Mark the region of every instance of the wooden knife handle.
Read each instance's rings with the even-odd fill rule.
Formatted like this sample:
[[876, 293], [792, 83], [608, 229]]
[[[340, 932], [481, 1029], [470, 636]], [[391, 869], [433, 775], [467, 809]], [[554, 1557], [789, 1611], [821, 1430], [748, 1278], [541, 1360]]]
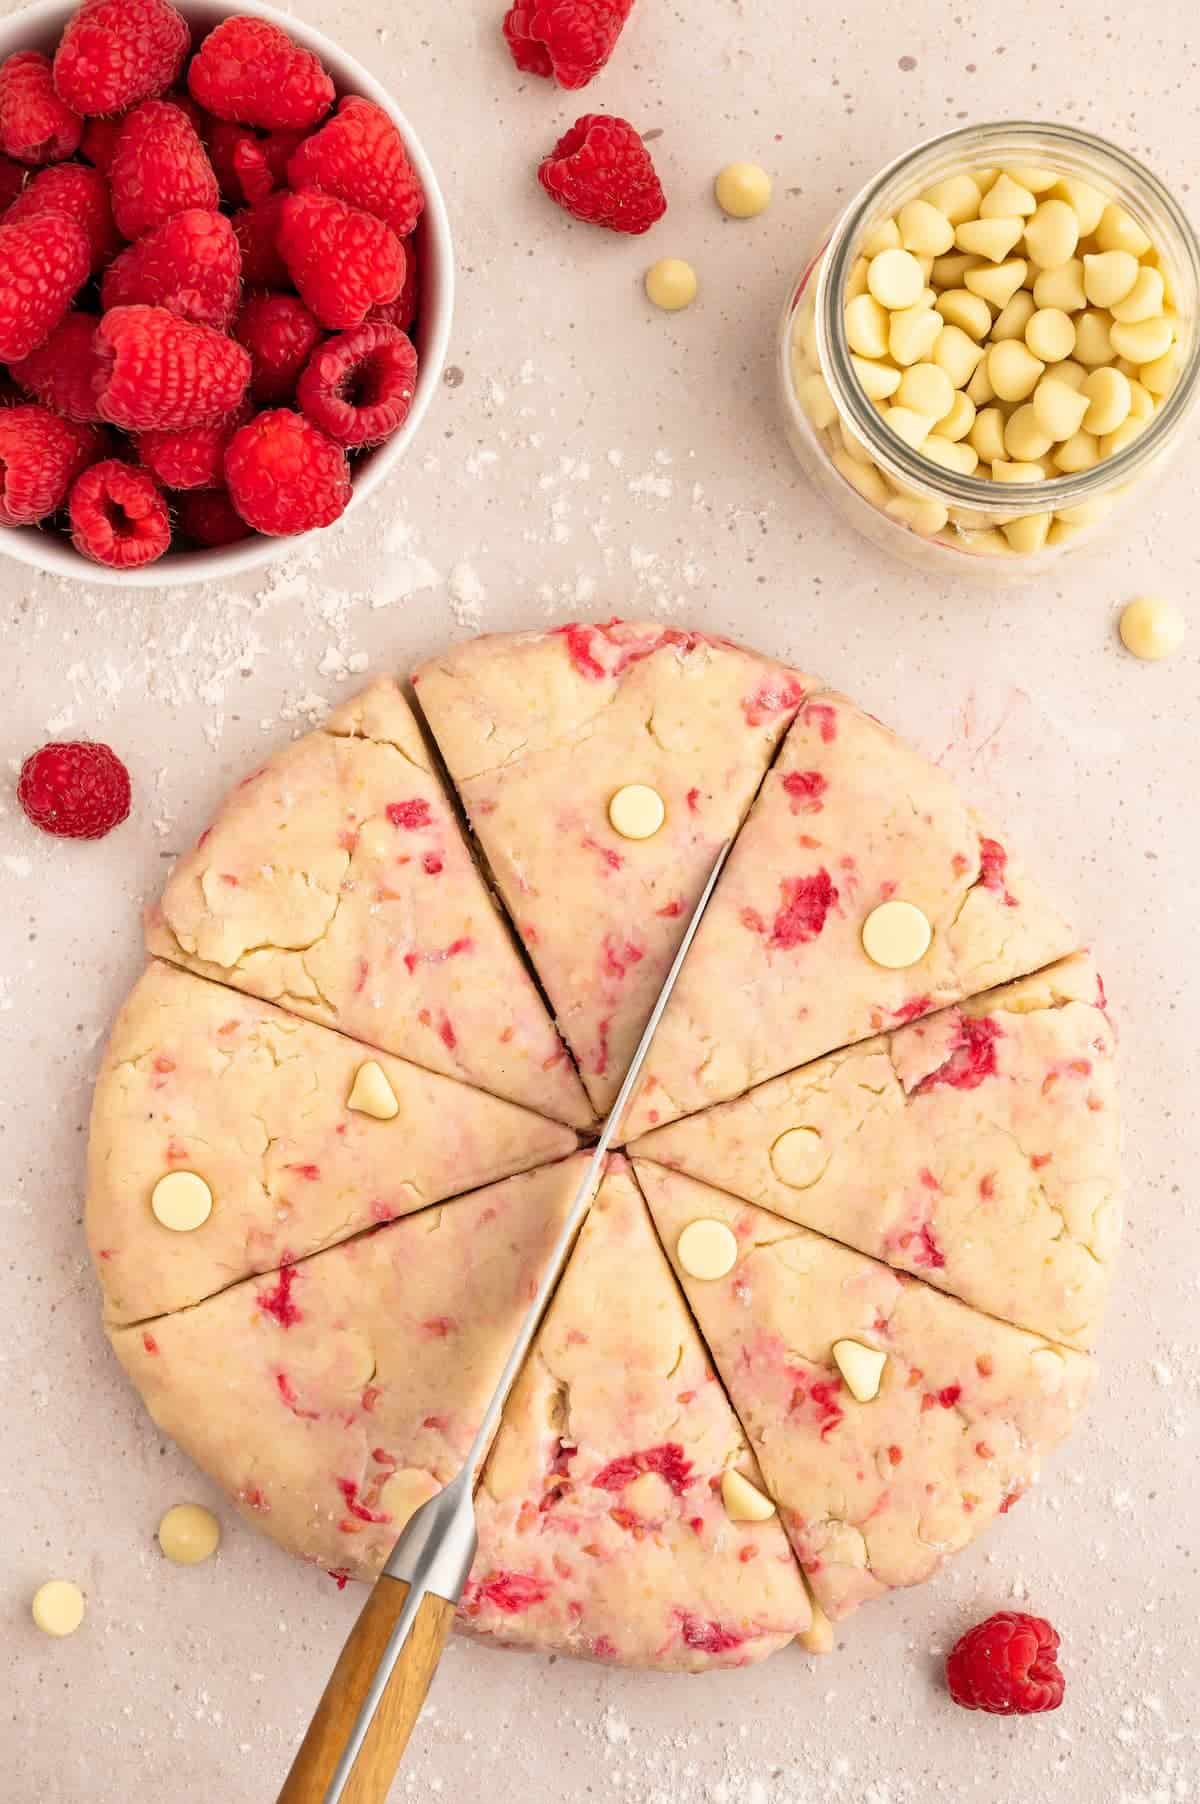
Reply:
[[[345, 1645], [279, 1797], [278, 1804], [323, 1804], [331, 1780], [350, 1736], [410, 1590], [406, 1583], [384, 1575], [378, 1580]], [[383, 1804], [416, 1724], [453, 1623], [455, 1605], [433, 1595], [425, 1596], [343, 1791], [339, 1804]]]

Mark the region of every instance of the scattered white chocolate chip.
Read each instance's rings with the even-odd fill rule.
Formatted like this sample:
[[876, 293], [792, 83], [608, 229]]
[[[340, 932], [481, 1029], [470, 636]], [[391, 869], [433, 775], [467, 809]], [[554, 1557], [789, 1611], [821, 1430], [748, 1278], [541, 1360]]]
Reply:
[[631, 784], [621, 788], [611, 798], [608, 810], [610, 823], [617, 833], [628, 840], [641, 841], [653, 837], [663, 826], [666, 816], [665, 804], [657, 791], [647, 784]]
[[715, 184], [715, 193], [718, 204], [727, 215], [734, 218], [745, 219], [761, 215], [770, 204], [773, 189], [770, 174], [759, 165], [745, 161], [735, 161], [719, 171]]
[[1179, 650], [1186, 636], [1186, 621], [1182, 611], [1175, 605], [1162, 597], [1142, 596], [1125, 606], [1120, 617], [1120, 636], [1127, 650], [1140, 659], [1148, 661], [1158, 661], [1172, 655]]
[[916, 964], [926, 955], [932, 939], [932, 929], [928, 919], [921, 909], [904, 900], [889, 900], [876, 907], [863, 923], [862, 943], [867, 956], [878, 966], [888, 969], [904, 969]]
[[421, 1468], [400, 1468], [389, 1476], [380, 1489], [378, 1509], [391, 1517], [393, 1530], [398, 1534], [417, 1510], [434, 1496], [440, 1488], [431, 1473]]
[[726, 1224], [712, 1219], [700, 1219], [689, 1224], [680, 1234], [676, 1248], [679, 1263], [687, 1275], [700, 1281], [716, 1281], [728, 1275], [737, 1263], [738, 1251], [736, 1237]]
[[346, 1105], [348, 1109], [384, 1121], [393, 1120], [399, 1112], [399, 1104], [387, 1075], [379, 1063], [373, 1060], [365, 1062], [358, 1068]]
[[32, 1601], [31, 1610], [34, 1623], [43, 1632], [55, 1638], [64, 1638], [74, 1634], [82, 1624], [85, 1612], [85, 1600], [82, 1590], [73, 1582], [59, 1579], [46, 1582], [37, 1591]]
[[1030, 1356], [1032, 1369], [1042, 1391], [1049, 1395], [1057, 1393], [1061, 1388], [1065, 1375], [1065, 1361], [1061, 1353], [1049, 1347], [1043, 1347], [1034, 1351]]
[[176, 1232], [188, 1232], [196, 1230], [208, 1220], [213, 1208], [213, 1193], [203, 1178], [192, 1172], [180, 1170], [166, 1174], [155, 1185], [151, 1199], [152, 1212], [162, 1226]]
[[221, 1537], [220, 1525], [216, 1517], [205, 1507], [193, 1504], [180, 1504], [169, 1509], [161, 1519], [158, 1530], [158, 1540], [163, 1555], [173, 1563], [181, 1565], [197, 1565], [209, 1559], [218, 1549]]
[[732, 1467], [722, 1473], [721, 1484], [722, 1498], [726, 1514], [732, 1522], [763, 1522], [775, 1516], [776, 1508], [775, 1503], [741, 1473]]
[[866, 1346], [852, 1339], [842, 1339], [835, 1343], [832, 1350], [834, 1360], [853, 1397], [860, 1403], [872, 1402], [878, 1395], [887, 1359], [886, 1353]]
[[809, 1653], [816, 1656], [822, 1656], [832, 1653], [834, 1646], [834, 1630], [829, 1618], [815, 1599], [810, 1598], [812, 1617], [811, 1626], [798, 1637], [801, 1646]]
[[787, 1186], [800, 1189], [809, 1188], [821, 1178], [829, 1164], [829, 1155], [825, 1149], [822, 1135], [818, 1130], [808, 1127], [797, 1127], [788, 1130], [776, 1139], [770, 1150], [770, 1162], [776, 1177]]
[[670, 312], [685, 309], [695, 301], [698, 291], [698, 279], [695, 269], [685, 260], [667, 257], [659, 260], [647, 269], [644, 280], [645, 291], [652, 304], [662, 310]]

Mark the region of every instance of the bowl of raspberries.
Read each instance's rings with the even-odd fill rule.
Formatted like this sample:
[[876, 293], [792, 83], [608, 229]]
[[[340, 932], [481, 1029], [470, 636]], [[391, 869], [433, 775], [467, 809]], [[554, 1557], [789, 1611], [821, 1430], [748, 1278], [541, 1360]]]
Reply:
[[411, 441], [441, 378], [453, 304], [453, 249], [444, 203], [433, 170], [409, 122], [364, 68], [315, 31], [253, 0], [241, 11], [206, 0], [46, 0], [0, 24], [0, 550], [54, 574], [146, 586], [223, 578], [287, 554], [298, 536], [330, 525], [377, 486]]

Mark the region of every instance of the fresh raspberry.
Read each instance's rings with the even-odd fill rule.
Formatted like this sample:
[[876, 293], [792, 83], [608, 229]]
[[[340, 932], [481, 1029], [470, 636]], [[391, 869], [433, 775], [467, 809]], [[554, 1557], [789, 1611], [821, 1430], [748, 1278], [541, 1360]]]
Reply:
[[131, 432], [212, 424], [229, 415], [241, 402], [249, 382], [250, 358], [243, 346], [205, 326], [186, 321], [161, 307], [132, 306], [113, 309], [103, 317], [95, 340], [101, 371], [97, 395], [100, 417]]
[[188, 82], [193, 97], [216, 118], [272, 129], [307, 129], [320, 122], [333, 104], [335, 87], [315, 55], [295, 44], [280, 27], [258, 18], [235, 16], [224, 20], [204, 41], [190, 68]]
[[316, 347], [297, 385], [297, 401], [304, 414], [336, 443], [348, 448], [380, 443], [401, 428], [410, 411], [415, 391], [418, 364], [417, 353], [406, 335], [394, 326], [368, 322]]
[[233, 506], [227, 490], [223, 489], [197, 490], [183, 494], [179, 500], [177, 526], [180, 533], [195, 544], [205, 548], [218, 548], [241, 541], [252, 535], [252, 531]]
[[303, 138], [299, 131], [258, 132], [253, 128], [217, 119], [212, 124], [208, 139], [208, 150], [225, 200], [235, 206], [256, 203], [286, 184], [289, 160]]
[[332, 524], [343, 513], [351, 497], [350, 471], [344, 452], [301, 415], [285, 408], [262, 412], [237, 432], [226, 453], [225, 468], [231, 500], [243, 519], [260, 532], [272, 535], [289, 535]]
[[301, 144], [288, 165], [288, 182], [295, 192], [314, 190], [336, 197], [386, 222], [401, 239], [410, 235], [424, 210], [425, 196], [397, 128], [386, 112], [369, 99], [355, 96], [342, 99], [335, 117]]
[[217, 212], [193, 209], [178, 213], [122, 252], [106, 271], [100, 291], [104, 309], [139, 304], [164, 307], [180, 317], [225, 332], [239, 307], [241, 279], [241, 255], [237, 237], [229, 220]]
[[10, 207], [6, 217], [7, 224], [49, 212], [59, 212], [75, 220], [87, 234], [91, 250], [91, 274], [97, 274], [116, 255], [121, 243], [114, 224], [107, 183], [99, 170], [71, 162], [47, 168], [37, 174]]
[[404, 247], [393, 231], [380, 220], [331, 196], [310, 193], [287, 196], [281, 208], [277, 243], [297, 289], [321, 324], [337, 330], [361, 324], [373, 305], [394, 301], [403, 289], [406, 267]]
[[73, 482], [97, 451], [97, 437], [93, 429], [59, 418], [42, 406], [26, 403], [0, 409], [0, 525], [11, 527], [36, 524], [61, 507]]
[[28, 50], [9, 57], [0, 68], [0, 150], [23, 163], [37, 165], [61, 161], [71, 156], [79, 148], [83, 131], [83, 120], [56, 94], [49, 59], [38, 51]]
[[665, 214], [668, 205], [647, 148], [631, 124], [623, 119], [604, 115], [585, 115], [565, 134], [539, 168], [539, 179], [544, 189], [558, 204], [577, 219], [623, 233], [641, 236]]
[[86, 122], [79, 153], [90, 163], [106, 174], [109, 172], [116, 144], [123, 121], [121, 118], [93, 118]]
[[0, 212], [10, 206], [21, 193], [28, 175], [28, 169], [23, 165], [0, 153]]
[[131, 802], [131, 787], [128, 770], [108, 745], [82, 742], [49, 743], [25, 759], [18, 778], [17, 793], [21, 807], [32, 824], [48, 834], [63, 838], [100, 839], [129, 817]]
[[284, 289], [291, 286], [291, 278], [278, 247], [277, 239], [283, 204], [288, 196], [280, 191], [253, 206], [240, 210], [233, 215], [232, 222], [241, 249], [243, 282], [249, 287]]
[[633, 0], [517, 0], [504, 19], [503, 32], [516, 65], [523, 72], [554, 79], [561, 88], [578, 89], [587, 85], [606, 65], [632, 9]]
[[1063, 1701], [1065, 1679], [1056, 1662], [1060, 1637], [1047, 1621], [1024, 1613], [1000, 1612], [967, 1632], [952, 1649], [946, 1660], [946, 1678], [951, 1697], [960, 1707], [1000, 1715], [1032, 1714], [1056, 1710]]
[[251, 392], [255, 400], [265, 405], [289, 399], [294, 394], [297, 378], [322, 335], [321, 327], [301, 300], [293, 295], [261, 292], [248, 297], [234, 325], [234, 335], [249, 351], [252, 365]]
[[224, 453], [235, 432], [249, 416], [249, 408], [245, 405], [225, 420], [212, 425], [187, 428], [175, 431], [149, 431], [136, 436], [134, 442], [140, 462], [164, 488], [174, 491], [185, 491], [224, 488]]
[[91, 255], [87, 234], [79, 224], [58, 214], [45, 214], [12, 223], [0, 221], [0, 362], [11, 363], [23, 359], [49, 336], [88, 277]]
[[93, 465], [78, 478], [70, 492], [69, 507], [73, 546], [83, 555], [107, 566], [123, 569], [139, 567], [160, 558], [170, 545], [171, 529], [166, 502], [149, 473], [114, 458]]
[[61, 98], [78, 113], [89, 115], [117, 114], [146, 99], [155, 98], [168, 91], [180, 70], [190, 45], [190, 31], [182, 15], [165, 0], [87, 0], [65, 28], [54, 61], [54, 84]]
[[420, 269], [417, 239], [414, 235], [404, 241], [406, 257], [406, 273], [404, 287], [395, 301], [379, 305], [372, 309], [367, 321], [395, 325], [405, 332], [409, 332], [418, 314], [420, 298]]
[[81, 422], [99, 421], [95, 389], [100, 366], [95, 352], [95, 334], [100, 322], [97, 316], [82, 312], [69, 311], [45, 342], [23, 359], [11, 366], [11, 373], [19, 386], [65, 419]]
[[123, 236], [133, 241], [177, 214], [188, 209], [216, 210], [220, 200], [216, 175], [192, 122], [181, 109], [168, 102], [155, 100], [141, 103], [124, 119], [110, 165], [113, 214]]

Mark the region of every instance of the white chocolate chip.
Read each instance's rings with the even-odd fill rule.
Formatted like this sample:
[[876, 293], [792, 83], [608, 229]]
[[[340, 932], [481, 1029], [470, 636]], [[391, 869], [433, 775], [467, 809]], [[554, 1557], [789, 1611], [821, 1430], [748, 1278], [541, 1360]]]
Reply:
[[931, 433], [920, 448], [922, 456], [941, 467], [959, 474], [969, 476], [974, 474], [978, 463], [978, 457], [973, 447], [968, 443], [957, 442], [937, 433]]
[[1100, 436], [1098, 442], [1102, 461], [1117, 454], [1135, 441], [1146, 428], [1147, 420], [1134, 418], [1131, 414], [1114, 432]]
[[943, 330], [944, 323], [940, 314], [921, 303], [892, 312], [890, 316], [888, 336], [888, 351], [893, 361], [903, 367], [928, 359]]
[[991, 477], [994, 482], [1010, 484], [1022, 484], [1038, 482], [1046, 479], [1046, 471], [1039, 461], [1025, 461], [997, 460], [991, 464]]
[[1079, 234], [1081, 238], [1089, 236], [1096, 231], [1108, 202], [1108, 197], [1099, 190], [1073, 177], [1063, 177], [1053, 184], [1056, 192], [1074, 211], [1079, 223]]
[[925, 191], [920, 198], [945, 216], [955, 226], [977, 217], [981, 203], [981, 192], [977, 182], [970, 173], [962, 172], [942, 179]]
[[1023, 289], [1015, 294], [993, 323], [991, 338], [993, 344], [1024, 337], [1027, 328], [1035, 313], [1035, 304], [1031, 293]]
[[817, 1183], [825, 1173], [830, 1158], [819, 1130], [810, 1127], [800, 1126], [786, 1131], [776, 1139], [770, 1150], [770, 1162], [775, 1175], [781, 1182], [791, 1188], [806, 1189]]
[[954, 388], [966, 387], [986, 356], [985, 349], [957, 325], [946, 323], [933, 348], [932, 361], [948, 375]]
[[1022, 286], [1026, 277], [1028, 266], [1024, 259], [1019, 258], [999, 263], [993, 267], [983, 267], [966, 271], [962, 282], [969, 292], [982, 298], [998, 309], [1005, 307]]
[[881, 359], [888, 354], [889, 315], [871, 293], [858, 296], [848, 302], [845, 309], [846, 336], [851, 349], [864, 358]]
[[1112, 201], [1106, 206], [1098, 224], [1095, 229], [1097, 242], [1101, 251], [1121, 250], [1130, 253], [1135, 259], [1139, 259], [1152, 249], [1151, 240], [1128, 212]]
[[1083, 258], [1085, 295], [1090, 304], [1100, 308], [1110, 308], [1127, 297], [1132, 291], [1140, 273], [1139, 261], [1128, 251], [1113, 250], [1092, 254], [1085, 254]]
[[869, 267], [869, 263], [867, 258], [860, 256], [854, 262], [847, 280], [844, 300], [848, 301], [858, 295], [868, 292], [867, 283], [867, 275]]
[[1043, 458], [1055, 442], [1053, 436], [1045, 431], [1040, 424], [1033, 403], [1025, 403], [1015, 409], [1006, 424], [1004, 437], [1006, 456], [1016, 462], [1035, 462]]
[[429, 1471], [419, 1468], [400, 1468], [393, 1472], [379, 1490], [378, 1509], [391, 1517], [391, 1529], [397, 1536], [419, 1508], [437, 1494], [439, 1486]]
[[992, 319], [991, 309], [984, 298], [963, 287], [950, 289], [940, 294], [935, 303], [937, 310], [946, 322], [959, 328], [976, 340], [984, 339], [991, 327]]
[[1070, 358], [1075, 346], [1076, 328], [1069, 314], [1064, 310], [1053, 308], [1042, 308], [1035, 311], [1025, 327], [1025, 342], [1034, 355], [1047, 364], [1059, 362]]
[[151, 1199], [152, 1212], [162, 1226], [176, 1232], [188, 1232], [196, 1230], [208, 1220], [213, 1208], [213, 1194], [207, 1183], [195, 1173], [180, 1170], [166, 1174], [155, 1185]]
[[947, 526], [949, 511], [945, 504], [916, 496], [894, 495], [886, 502], [884, 512], [922, 537], [933, 537]]
[[967, 253], [953, 252], [934, 260], [930, 278], [935, 287], [943, 291], [960, 287], [965, 285], [964, 279], [967, 272], [986, 266], [983, 259]]
[[1044, 549], [1054, 517], [1049, 511], [1022, 516], [1001, 526], [1000, 530], [1012, 550], [1022, 555], [1032, 555]]
[[1041, 270], [1053, 270], [1068, 262], [1075, 254], [1080, 236], [1079, 219], [1073, 208], [1062, 199], [1050, 198], [1041, 202], [1033, 215], [1024, 225], [1025, 246], [1028, 253]]
[[659, 260], [647, 269], [644, 280], [645, 291], [652, 304], [664, 311], [677, 311], [685, 309], [695, 301], [698, 291], [698, 277], [692, 265], [684, 260], [670, 257]]
[[1010, 216], [1028, 217], [1034, 214], [1038, 205], [1034, 194], [1026, 187], [1014, 179], [1009, 173], [1002, 171], [982, 201], [980, 208], [980, 217], [987, 218]]
[[903, 406], [889, 406], [883, 416], [885, 424], [912, 449], [921, 449], [935, 422], [931, 416], [918, 414]]
[[955, 243], [960, 250], [985, 257], [997, 265], [1007, 258], [1021, 238], [1026, 223], [1019, 215], [975, 219], [965, 222], [956, 228]]
[[1180, 362], [1178, 347], [1173, 345], [1164, 355], [1142, 366], [1139, 373], [1139, 382], [1154, 396], [1165, 397], [1174, 386], [1179, 374]]
[[868, 259], [875, 257], [885, 250], [901, 247], [901, 239], [898, 224], [893, 217], [880, 222], [866, 233], [860, 247], [861, 254]]
[[1080, 429], [1062, 444], [1052, 457], [1057, 470], [1064, 474], [1075, 474], [1094, 467], [1100, 460], [1099, 443], [1095, 435]]
[[810, 1654], [817, 1656], [823, 1656], [832, 1652], [834, 1647], [834, 1630], [829, 1618], [815, 1599], [810, 1599], [812, 1617], [811, 1626], [798, 1637], [801, 1646]]
[[802, 408], [817, 431], [827, 430], [838, 418], [837, 409], [827, 384], [819, 371], [811, 371], [797, 387], [797, 397]]
[[922, 362], [911, 366], [905, 371], [896, 396], [897, 405], [927, 416], [934, 422], [943, 419], [954, 403], [955, 388], [950, 378], [942, 368], [931, 362]]
[[169, 1509], [161, 1519], [158, 1530], [158, 1540], [163, 1555], [174, 1564], [193, 1565], [206, 1561], [218, 1550], [221, 1537], [220, 1525], [216, 1517], [205, 1507], [193, 1504], [181, 1504]]
[[1054, 372], [1049, 372], [1039, 383], [1033, 397], [1032, 405], [1038, 425], [1051, 441], [1066, 442], [1079, 430], [1090, 405], [1088, 397], [1074, 388], [1070, 383], [1059, 380]]
[[381, 1065], [372, 1059], [359, 1066], [346, 1105], [348, 1109], [382, 1121], [393, 1120], [399, 1112], [399, 1104], [391, 1084]]
[[994, 345], [987, 355], [988, 377], [998, 399], [1008, 402], [1022, 401], [1032, 394], [1045, 370], [1045, 364], [1033, 355], [1020, 339], [1010, 339]]
[[51, 1580], [40, 1586], [32, 1601], [31, 1611], [34, 1622], [41, 1631], [54, 1638], [64, 1638], [74, 1634], [82, 1624], [86, 1607], [83, 1593], [77, 1585], [68, 1580]]
[[1000, 408], [989, 407], [978, 411], [968, 439], [981, 460], [988, 464], [1005, 457], [1005, 416]]
[[1161, 315], [1133, 323], [1121, 323], [1114, 320], [1109, 331], [1110, 341], [1114, 352], [1138, 365], [1152, 363], [1166, 355], [1173, 345], [1175, 333], [1172, 319]]
[[886, 481], [873, 462], [847, 450], [834, 450], [831, 460], [835, 468], [853, 488], [876, 507], [883, 507], [891, 492]]
[[729, 217], [745, 219], [761, 215], [769, 206], [772, 196], [772, 181], [767, 171], [757, 164], [739, 160], [728, 165], [719, 172], [715, 184], [715, 193], [718, 204]]
[[711, 1219], [699, 1219], [684, 1228], [677, 1241], [676, 1252], [681, 1267], [688, 1276], [700, 1281], [716, 1281], [728, 1275], [737, 1263], [738, 1249], [735, 1235], [725, 1223]]
[[842, 1339], [833, 1344], [833, 1357], [849, 1390], [857, 1402], [866, 1403], [873, 1401], [878, 1395], [888, 1355], [852, 1339]]
[[1114, 367], [1108, 366], [1095, 369], [1086, 378], [1082, 392], [1089, 404], [1083, 423], [1087, 431], [1098, 436], [1112, 433], [1121, 426], [1129, 415], [1132, 404], [1132, 390], [1128, 378]]
[[955, 230], [954, 224], [947, 215], [923, 199], [917, 199], [902, 207], [897, 217], [903, 248], [917, 255], [935, 258], [949, 251], [954, 244]]
[[1186, 622], [1182, 610], [1162, 597], [1142, 596], [1128, 604], [1122, 612], [1120, 619], [1120, 634], [1123, 644], [1134, 656], [1146, 661], [1158, 661], [1172, 655], [1179, 650], [1186, 636]]
[[643, 784], [631, 784], [621, 788], [611, 798], [608, 810], [609, 820], [614, 830], [624, 838], [633, 841], [647, 840], [657, 834], [663, 825], [666, 817], [666, 808], [661, 796], [653, 787]]
[[1041, 1389], [1045, 1394], [1052, 1395], [1060, 1390], [1065, 1378], [1065, 1361], [1061, 1353], [1048, 1347], [1042, 1347], [1031, 1353], [1030, 1360], [1034, 1375]]
[[936, 422], [938, 435], [953, 442], [959, 441], [967, 437], [974, 423], [976, 416], [975, 406], [966, 394], [960, 391], [955, 394], [954, 399], [948, 412]]
[[1010, 167], [1005, 173], [1016, 183], [1037, 197], [1055, 187], [1058, 178], [1054, 172], [1040, 167], [1027, 166], [1023, 167]]
[[721, 1483], [722, 1499], [727, 1516], [733, 1522], [765, 1522], [777, 1514], [775, 1503], [733, 1467], [722, 1473]]
[[1067, 313], [1081, 311], [1088, 305], [1083, 278], [1084, 268], [1083, 261], [1076, 256], [1054, 270], [1040, 270], [1032, 287], [1037, 308], [1056, 308]]
[[866, 393], [872, 400], [884, 400], [895, 394], [902, 379], [902, 373], [892, 365], [876, 361], [851, 353], [851, 362]]
[[1125, 297], [1112, 306], [1111, 310], [1114, 321], [1122, 324], [1135, 324], [1162, 314], [1165, 304], [1165, 287], [1162, 273], [1155, 268], [1141, 267], [1132, 288]]
[[1130, 387], [1131, 403], [1130, 414], [1133, 419], [1146, 420], [1152, 415], [1155, 409], [1154, 399], [1140, 381], [1130, 378]]
[[996, 399], [995, 392], [991, 384], [987, 367], [986, 352], [980, 347], [981, 360], [966, 386], [966, 393], [976, 407], [981, 408]]
[[1111, 320], [1105, 312], [1088, 308], [1076, 321], [1076, 343], [1074, 353], [1074, 359], [1089, 368], [1111, 363], [1115, 354], [1110, 337]]
[[[886, 969], [906, 969], [920, 962], [928, 950], [932, 939], [932, 928], [926, 915], [914, 904], [900, 900], [889, 900], [876, 907], [867, 917], [862, 928], [862, 943], [867, 956], [877, 965]], [[954, 447], [960, 451], [970, 447]]]

